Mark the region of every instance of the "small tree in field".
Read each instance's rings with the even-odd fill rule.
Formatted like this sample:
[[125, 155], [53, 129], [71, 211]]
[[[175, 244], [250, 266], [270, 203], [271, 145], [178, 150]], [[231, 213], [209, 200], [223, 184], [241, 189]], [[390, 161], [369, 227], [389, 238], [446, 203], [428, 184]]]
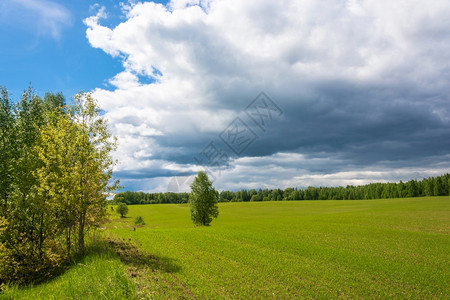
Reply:
[[216, 192], [212, 185], [212, 183], [205, 172], [200, 171], [194, 181], [191, 185], [191, 192], [189, 198], [190, 208], [191, 214], [191, 218], [194, 224], [199, 225], [208, 226], [211, 222], [213, 218], [217, 218], [219, 213], [218, 208], [218, 201]]
[[138, 225], [145, 225], [145, 222], [142, 216], [139, 216], [135, 218], [135, 224]]
[[121, 218], [124, 218], [128, 213], [128, 208], [127, 204], [123, 203], [119, 203], [116, 209], [116, 212], [121, 215]]

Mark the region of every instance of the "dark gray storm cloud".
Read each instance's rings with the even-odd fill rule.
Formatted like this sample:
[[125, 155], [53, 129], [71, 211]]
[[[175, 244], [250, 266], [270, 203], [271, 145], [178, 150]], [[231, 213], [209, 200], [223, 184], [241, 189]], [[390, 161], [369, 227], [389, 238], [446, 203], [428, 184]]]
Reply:
[[[125, 21], [114, 29], [101, 25], [102, 14], [86, 19], [88, 39], [91, 45], [123, 60], [124, 70], [109, 81], [116, 87], [112, 91], [97, 89], [94, 94], [100, 101], [121, 143], [116, 157], [122, 162], [115, 174], [125, 180], [146, 180], [142, 189], [160, 189], [168, 176], [188, 176], [206, 166], [212, 169], [221, 188], [318, 184], [327, 185], [406, 179], [411, 176], [430, 176], [445, 171], [450, 165], [450, 21], [450, 4], [443, 0], [428, 2], [419, 0], [406, 2], [378, 1], [329, 1], [325, 4], [314, 1], [228, 1], [216, 0], [207, 5], [177, 1], [165, 6], [152, 3], [140, 3], [127, 8]], [[263, 129], [245, 112], [262, 90], [281, 111], [267, 118]], [[251, 143], [235, 149], [224, 141], [224, 133], [237, 123], [236, 117], [250, 133]], [[210, 164], [198, 160], [212, 143], [229, 158]], [[138, 78], [150, 76], [154, 81], [144, 84]]]

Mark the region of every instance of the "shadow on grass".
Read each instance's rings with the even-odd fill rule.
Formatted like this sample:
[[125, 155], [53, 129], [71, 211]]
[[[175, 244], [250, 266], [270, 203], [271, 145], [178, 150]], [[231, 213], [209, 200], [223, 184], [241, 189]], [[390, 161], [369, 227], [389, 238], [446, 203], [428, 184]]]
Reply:
[[119, 257], [124, 264], [133, 266], [139, 268], [148, 268], [153, 271], [158, 270], [169, 273], [175, 273], [180, 271], [181, 267], [175, 263], [174, 259], [167, 257], [162, 257], [147, 253], [141, 250], [135, 245], [128, 241], [124, 239], [116, 238], [106, 238], [106, 242], [112, 247]]
[[[89, 241], [84, 250], [78, 253], [60, 265], [45, 270], [34, 276], [29, 277], [33, 279], [22, 282], [7, 282], [5, 287], [25, 288], [49, 283], [57, 279], [79, 265], [83, 265], [87, 264], [91, 261], [100, 258], [112, 259], [118, 257], [126, 266], [131, 267], [129, 270], [131, 277], [135, 277], [131, 269], [136, 270], [159, 271], [170, 274], [172, 277], [174, 273], [181, 271], [181, 267], [176, 264], [174, 259], [166, 257], [159, 257], [143, 251], [130, 242], [122, 239], [121, 238], [101, 238], [94, 241]], [[0, 300], [2, 297], [2, 288], [0, 285]]]
[[[108, 255], [114, 258], [114, 253], [111, 247], [105, 242], [97, 241], [94, 243], [89, 243], [84, 250], [68, 258], [63, 258], [53, 265], [46, 265], [42, 268], [32, 273], [29, 269], [27, 273], [21, 275], [19, 280], [13, 280], [3, 283], [6, 285], [2, 286], [0, 281], [0, 296], [1, 294], [2, 288], [10, 287], [21, 288], [28, 288], [49, 283], [57, 279], [73, 268], [82, 263], [89, 257], [102, 256]], [[65, 253], [60, 252], [61, 257], [64, 257]], [[41, 265], [37, 262], [35, 263], [39, 266]]]
[[[138, 290], [146, 290], [153, 280], [153, 282], [158, 281], [158, 277], [154, 277], [151, 275], [160, 272], [168, 274], [170, 280], [162, 280], [167, 282], [160, 287], [176, 291], [173, 298], [182, 299], [196, 299], [192, 293], [181, 281], [174, 273], [179, 272], [182, 268], [174, 262], [176, 261], [172, 258], [158, 256], [142, 251], [135, 244], [131, 243], [131, 239], [126, 240], [124, 239], [110, 237], [106, 239], [107, 243], [113, 248], [123, 263], [129, 266], [128, 271], [130, 277], [138, 279]], [[163, 298], [167, 298], [166, 294]]]

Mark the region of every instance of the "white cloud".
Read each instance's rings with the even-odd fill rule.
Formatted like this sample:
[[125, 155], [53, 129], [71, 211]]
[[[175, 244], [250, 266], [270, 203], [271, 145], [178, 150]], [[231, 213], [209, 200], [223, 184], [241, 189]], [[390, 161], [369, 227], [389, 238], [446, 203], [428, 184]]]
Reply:
[[[120, 141], [118, 157], [130, 169], [156, 166], [151, 161], [159, 161], [158, 167], [164, 169], [185, 151], [187, 153], [199, 151], [209, 139], [216, 136], [262, 89], [274, 96], [281, 106], [291, 108], [286, 111], [286, 122], [293, 122], [278, 134], [288, 139], [285, 146], [278, 139], [275, 146], [266, 141], [267, 148], [281, 147], [270, 154], [286, 151], [292, 155], [300, 147], [310, 146], [305, 172], [309, 172], [322, 162], [321, 154], [314, 158], [314, 134], [326, 136], [332, 134], [326, 125], [334, 131], [342, 127], [346, 134], [353, 127], [358, 127], [352, 145], [343, 148], [337, 135], [333, 142], [322, 139], [321, 151], [333, 150], [324, 154], [334, 169], [324, 166], [324, 174], [343, 174], [335, 169], [345, 168], [349, 158], [342, 158], [349, 149], [363, 149], [369, 139], [359, 141], [368, 129], [368, 137], [378, 138], [382, 130], [381, 117], [395, 125], [390, 112], [393, 108], [432, 113], [442, 120], [450, 109], [448, 104], [450, 60], [450, 4], [444, 0], [429, 1], [331, 0], [326, 1], [220, 0], [213, 1], [173, 0], [166, 6], [150, 2], [122, 5], [126, 20], [114, 28], [103, 26], [100, 21], [108, 16], [104, 7], [97, 14], [85, 20], [87, 37], [92, 46], [122, 60], [124, 70], [109, 81], [115, 88], [112, 92], [99, 88], [93, 93], [104, 109]], [[267, 174], [253, 177], [255, 184], [281, 185], [285, 182], [294, 184], [299, 170], [295, 169], [270, 180]], [[248, 157], [235, 161], [233, 176], [246, 176], [256, 166], [246, 167], [246, 160], [264, 161], [264, 157]], [[290, 168], [283, 165], [283, 153], [278, 155], [268, 170], [281, 174]], [[323, 119], [325, 124], [308, 120], [302, 106], [313, 115]], [[303, 124], [312, 124], [312, 128], [290, 135], [286, 130], [296, 132]], [[319, 175], [331, 182], [355, 182], [350, 177], [347, 181]], [[250, 183], [245, 179], [239, 182], [228, 176], [224, 178], [237, 185]], [[151, 83], [140, 83], [141, 76], [153, 79]], [[394, 140], [387, 138], [379, 144], [392, 145]], [[425, 101], [436, 94], [441, 101]], [[358, 174], [348, 169], [349, 174], [359, 181]], [[185, 157], [180, 166], [191, 163]], [[387, 170], [379, 179], [388, 178]], [[298, 140], [289, 146], [288, 140]], [[431, 121], [423, 125], [438, 124]], [[312, 175], [311, 182], [318, 182]]]
[[[56, 39], [60, 38], [63, 28], [72, 24], [72, 18], [70, 12], [63, 6], [55, 2], [47, 0], [13, 0], [7, 8], [12, 11], [15, 16], [17, 21], [26, 23], [30, 20], [35, 21], [30, 26], [33, 30], [37, 30], [38, 34], [43, 35], [49, 35]], [[23, 10], [33, 13], [30, 17], [24, 14]], [[16, 8], [21, 8], [19, 13]]]

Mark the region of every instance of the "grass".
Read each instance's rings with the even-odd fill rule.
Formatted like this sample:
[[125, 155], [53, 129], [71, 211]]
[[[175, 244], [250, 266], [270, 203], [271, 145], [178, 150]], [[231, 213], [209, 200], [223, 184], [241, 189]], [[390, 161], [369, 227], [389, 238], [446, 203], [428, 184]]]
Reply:
[[[129, 219], [116, 219], [108, 225], [110, 234], [137, 241], [141, 248], [159, 257], [161, 261], [192, 294], [201, 298], [287, 298], [302, 297], [325, 298], [449, 298], [450, 266], [450, 197], [434, 197], [430, 198], [395, 199], [360, 201], [315, 201], [240, 203], [225, 203], [220, 205], [220, 217], [209, 227], [193, 227], [189, 217], [188, 205], [158, 205], [130, 206]], [[132, 219], [139, 214], [146, 220], [147, 225], [134, 229]]]
[[81, 258], [77, 264], [62, 275], [48, 282], [34, 286], [25, 287], [10, 286], [4, 293], [0, 293], [0, 299], [96, 299], [136, 299], [136, 288], [132, 280], [128, 277], [126, 268], [112, 248], [102, 242], [99, 242], [94, 245], [89, 246], [85, 255]]
[[[239, 299], [346, 298], [375, 298], [450, 299], [450, 196], [425, 198], [345, 201], [308, 201], [241, 203], [224, 203], [219, 206], [220, 216], [208, 227], [193, 227], [187, 205], [152, 205], [130, 206], [128, 218], [121, 218], [114, 213], [111, 223], [107, 223], [105, 233], [111, 245], [106, 250], [94, 252], [79, 264], [54, 281], [25, 289], [12, 288], [2, 295], [8, 299], [44, 298], [49, 299], [125, 299], [142, 298], [163, 299], [188, 298]], [[147, 225], [135, 225], [133, 219], [141, 215]]]

